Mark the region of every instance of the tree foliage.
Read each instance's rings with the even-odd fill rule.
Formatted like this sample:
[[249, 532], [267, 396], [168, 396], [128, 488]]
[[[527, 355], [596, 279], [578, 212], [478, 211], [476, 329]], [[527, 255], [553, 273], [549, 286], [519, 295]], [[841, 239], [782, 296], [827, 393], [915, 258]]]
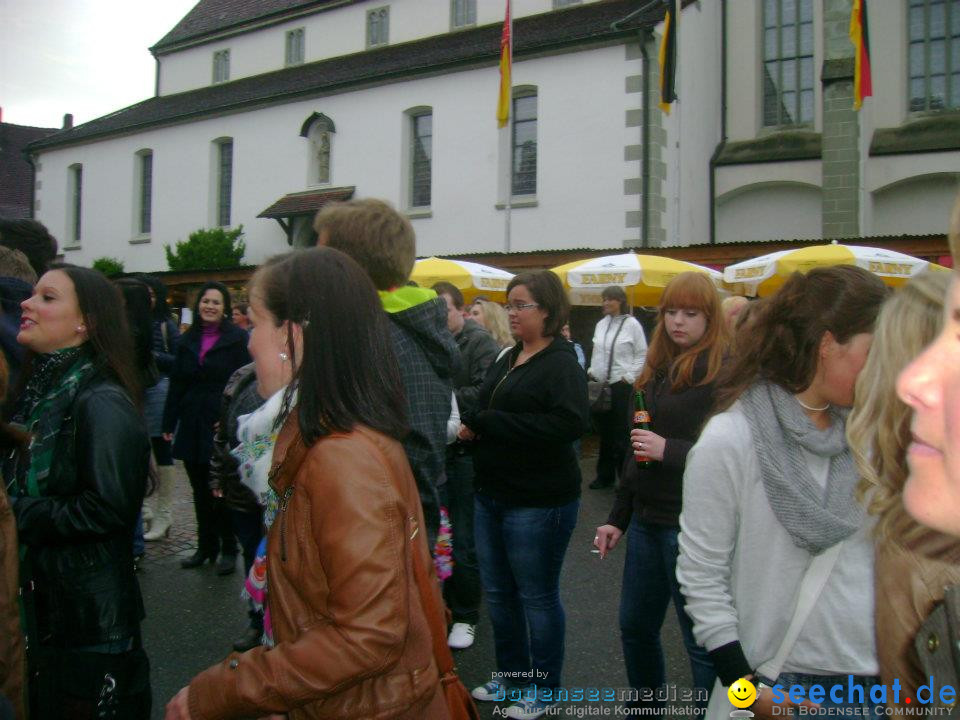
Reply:
[[111, 257], [102, 257], [93, 261], [92, 268], [99, 271], [108, 277], [112, 277], [124, 273], [124, 264], [121, 260]]
[[233, 268], [240, 266], [245, 252], [245, 244], [241, 239], [243, 235], [243, 225], [233, 229], [220, 228], [200, 229], [191, 233], [187, 241], [178, 241], [172, 251], [169, 245], [164, 245], [168, 265], [171, 270], [197, 270]]

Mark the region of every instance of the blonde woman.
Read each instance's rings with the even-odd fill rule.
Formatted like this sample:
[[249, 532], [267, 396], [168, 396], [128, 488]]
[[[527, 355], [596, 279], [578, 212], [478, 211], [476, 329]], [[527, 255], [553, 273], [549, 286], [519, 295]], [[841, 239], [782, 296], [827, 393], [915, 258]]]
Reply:
[[514, 346], [516, 342], [510, 332], [506, 311], [498, 304], [490, 301], [482, 300], [477, 300], [471, 308], [471, 317], [487, 330], [501, 349]]
[[856, 401], [847, 426], [848, 439], [862, 479], [858, 489], [871, 514], [877, 516], [875, 574], [875, 619], [877, 651], [882, 681], [889, 684], [898, 678], [903, 688], [901, 698], [916, 697], [917, 688], [927, 680], [912, 642], [923, 620], [943, 597], [945, 586], [960, 583], [960, 540], [920, 525], [906, 513], [901, 495], [908, 475], [907, 448], [911, 441], [911, 409], [895, 396], [896, 376], [935, 338], [942, 324], [944, 299], [951, 275], [944, 273], [917, 276], [886, 303], [878, 319], [871, 351], [856, 386]]

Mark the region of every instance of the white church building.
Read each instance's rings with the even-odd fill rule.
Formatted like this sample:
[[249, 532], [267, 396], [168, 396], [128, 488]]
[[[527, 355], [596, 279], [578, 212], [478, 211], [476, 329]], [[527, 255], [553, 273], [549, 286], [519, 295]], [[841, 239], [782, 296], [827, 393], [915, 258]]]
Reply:
[[[312, 243], [310, 220], [326, 202], [354, 197], [383, 197], [411, 217], [421, 256], [680, 246], [783, 239], [942, 234], [960, 176], [960, 0], [884, 0], [870, 3], [874, 90], [859, 113], [852, 109], [853, 47], [847, 37], [851, 0], [682, 0], [676, 102], [668, 116], [658, 108], [658, 41], [666, 6], [659, 0], [514, 0], [513, 125], [499, 131], [495, 119], [504, 0], [202, 0], [150, 50], [157, 60], [155, 97], [36, 142], [29, 147], [35, 170], [34, 214], [59, 238], [67, 261], [85, 265], [102, 256], [120, 258], [128, 271], [166, 269], [164, 249], [200, 228], [243, 226], [251, 265], [295, 245]], [[505, 233], [508, 199], [511, 231]]]

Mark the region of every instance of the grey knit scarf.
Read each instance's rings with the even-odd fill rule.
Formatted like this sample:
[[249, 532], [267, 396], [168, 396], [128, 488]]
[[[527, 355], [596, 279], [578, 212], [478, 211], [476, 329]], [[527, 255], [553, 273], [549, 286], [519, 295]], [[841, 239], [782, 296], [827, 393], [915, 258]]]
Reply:
[[[854, 499], [858, 476], [853, 459], [845, 438], [845, 422], [848, 410], [830, 407], [831, 425], [827, 430], [819, 430], [804, 412], [794, 396], [780, 386], [761, 380], [749, 387], [740, 397], [758, 452], [762, 477], [767, 498], [777, 518], [789, 533], [795, 545], [815, 555], [854, 534], [864, 521], [864, 508]], [[821, 457], [830, 458], [829, 473], [825, 490], [813, 477], [801, 452], [801, 448]]]

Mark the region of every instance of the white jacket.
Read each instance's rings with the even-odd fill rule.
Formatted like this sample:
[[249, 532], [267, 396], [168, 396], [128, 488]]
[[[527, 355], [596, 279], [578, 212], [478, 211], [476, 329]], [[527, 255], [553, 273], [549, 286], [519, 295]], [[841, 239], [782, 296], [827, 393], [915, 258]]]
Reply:
[[[634, 316], [620, 316], [614, 317], [607, 315], [598, 322], [594, 333], [589, 375], [596, 380], [607, 380], [606, 376], [611, 346], [616, 335], [616, 344], [610, 378], [610, 384], [622, 380], [632, 385], [642, 371], [647, 351], [647, 342], [642, 326]], [[620, 333], [616, 334], [622, 320], [624, 324]]]
[[[697, 641], [710, 651], [739, 639], [747, 660], [753, 668], [775, 656], [795, 610], [798, 588], [812, 556], [794, 544], [768, 503], [749, 423], [738, 402], [727, 411], [713, 417], [688, 455], [684, 480], [677, 574]], [[874, 635], [873, 520], [869, 515], [863, 526], [845, 541], [831, 574], [784, 665], [783, 671], [819, 674], [878, 674]], [[830, 460], [803, 451], [812, 475], [825, 486]]]

